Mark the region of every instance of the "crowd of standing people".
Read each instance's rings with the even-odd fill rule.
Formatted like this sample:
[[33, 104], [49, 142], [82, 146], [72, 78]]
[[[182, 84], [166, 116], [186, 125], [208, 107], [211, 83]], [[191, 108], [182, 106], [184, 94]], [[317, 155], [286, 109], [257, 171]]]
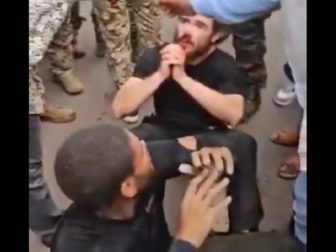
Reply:
[[[80, 14], [80, 0], [30, 0], [29, 13], [29, 211], [30, 229], [41, 237], [41, 241], [54, 252], [87, 251], [132, 251], [178, 252], [197, 251], [209, 234], [239, 235], [243, 241], [252, 237], [256, 247], [273, 239], [283, 240], [277, 248], [272, 243], [265, 251], [305, 251], [306, 241], [306, 29], [306, 1], [274, 0], [136, 0], [92, 0], [92, 18], [95, 32], [97, 57], [105, 57], [111, 77], [111, 89], [106, 90], [106, 97], [111, 103], [111, 115], [129, 124], [138, 123], [140, 106], [151, 96], [154, 100], [155, 114], [146, 117], [135, 127], [130, 130], [110, 125], [100, 125], [79, 130], [68, 137], [57, 152], [54, 168], [57, 182], [61, 190], [73, 203], [65, 212], [57, 207], [43, 178], [41, 121], [46, 120], [55, 123], [67, 123], [76, 119], [76, 111], [56, 105], [45, 100], [45, 88], [37, 66], [45, 56], [49, 58], [53, 81], [61, 86], [69, 95], [80, 95], [86, 87], [74, 71], [75, 60], [85, 57], [85, 52], [80, 47], [78, 32], [84, 19]], [[277, 105], [288, 106], [296, 96], [303, 111], [302, 122], [297, 132], [280, 131], [270, 138], [274, 143], [289, 146], [298, 146], [298, 152], [281, 165], [278, 175], [286, 179], [295, 179], [293, 229], [290, 235], [276, 234], [271, 238], [258, 231], [263, 212], [257, 180], [257, 143], [253, 137], [235, 128], [239, 124], [245, 123], [258, 112], [261, 102], [261, 89], [266, 87], [267, 77], [264, 56], [266, 52], [264, 23], [274, 9], [279, 9], [280, 1], [284, 22], [288, 63], [283, 67], [290, 84], [278, 91], [274, 100]], [[166, 180], [182, 174], [193, 176], [181, 204], [179, 228], [172, 238], [169, 234], [163, 208]], [[160, 35], [162, 13], [178, 17], [172, 41], [163, 41]], [[219, 44], [228, 38], [232, 33], [235, 58], [218, 48]], [[118, 92], [111, 93], [115, 84]]]

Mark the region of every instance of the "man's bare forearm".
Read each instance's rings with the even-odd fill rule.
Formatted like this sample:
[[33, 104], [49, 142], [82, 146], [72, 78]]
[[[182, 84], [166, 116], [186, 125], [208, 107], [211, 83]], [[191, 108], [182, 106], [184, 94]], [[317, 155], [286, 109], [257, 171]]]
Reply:
[[242, 96], [238, 94], [227, 94], [229, 95], [222, 94], [198, 82], [187, 76], [184, 76], [177, 81], [183, 89], [211, 114], [215, 117], [222, 121], [226, 125], [234, 126], [238, 123], [241, 118], [243, 114], [244, 101]]
[[125, 115], [130, 113], [138, 109], [142, 104], [147, 99], [153, 94], [164, 80], [158, 73], [154, 73], [154, 74], [143, 80], [139, 78], [132, 77], [119, 89], [112, 103], [111, 109], [113, 113], [116, 118], [120, 118]]

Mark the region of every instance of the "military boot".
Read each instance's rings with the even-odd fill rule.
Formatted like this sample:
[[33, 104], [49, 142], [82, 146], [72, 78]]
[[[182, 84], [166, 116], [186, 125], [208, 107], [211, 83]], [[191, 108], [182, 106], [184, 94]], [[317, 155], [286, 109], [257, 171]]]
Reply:
[[82, 50], [78, 49], [80, 48], [74, 47], [73, 54], [74, 59], [78, 59], [82, 58], [86, 56], [86, 52]]
[[68, 123], [74, 121], [76, 118], [76, 112], [70, 108], [66, 108], [54, 105], [47, 102], [45, 102], [44, 105], [44, 112], [41, 116], [41, 120], [44, 121], [48, 121], [54, 123]]
[[96, 48], [96, 57], [101, 58], [105, 56], [106, 50], [106, 46], [104, 42], [100, 42], [98, 43], [97, 41]]
[[260, 90], [259, 86], [255, 85], [251, 85], [253, 86], [250, 86], [247, 92], [245, 100], [244, 113], [243, 117], [240, 122], [241, 124], [244, 123], [245, 123], [250, 120], [249, 119], [255, 115], [260, 108], [261, 102], [261, 97]]
[[84, 90], [83, 84], [80, 80], [73, 72], [74, 71], [66, 71], [65, 73], [58, 75], [54, 75], [54, 81], [62, 86], [67, 93], [73, 95], [79, 94], [83, 92]]

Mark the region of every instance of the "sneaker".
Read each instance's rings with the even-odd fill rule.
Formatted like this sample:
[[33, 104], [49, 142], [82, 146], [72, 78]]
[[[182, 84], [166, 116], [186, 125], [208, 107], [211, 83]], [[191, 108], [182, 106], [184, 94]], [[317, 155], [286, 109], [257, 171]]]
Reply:
[[287, 88], [281, 88], [277, 93], [273, 100], [276, 105], [281, 106], [287, 106], [291, 104], [295, 100], [296, 96], [295, 92], [294, 87], [289, 87], [291, 88], [285, 87]]
[[139, 118], [139, 116], [138, 111], [131, 113], [121, 119], [126, 123], [129, 124], [134, 124], [138, 122]]

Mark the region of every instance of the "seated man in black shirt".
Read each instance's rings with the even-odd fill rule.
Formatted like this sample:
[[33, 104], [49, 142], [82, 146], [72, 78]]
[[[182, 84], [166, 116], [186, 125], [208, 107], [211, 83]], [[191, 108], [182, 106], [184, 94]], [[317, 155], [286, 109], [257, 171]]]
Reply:
[[260, 200], [256, 178], [256, 166], [257, 148], [255, 139], [242, 132], [232, 129], [241, 120], [244, 109], [244, 94], [250, 83], [250, 79], [237, 67], [234, 59], [228, 54], [217, 48], [217, 44], [221, 41], [220, 25], [210, 18], [197, 14], [198, 15], [180, 17], [177, 25], [174, 44], [167, 45], [162, 48], [152, 48], [145, 51], [136, 64], [133, 76], [118, 91], [112, 104], [112, 110], [117, 119], [139, 109], [142, 103], [153, 95], [156, 115], [145, 118], [142, 124], [131, 131], [140, 138], [148, 141], [178, 138], [188, 136], [194, 136], [196, 140], [193, 147], [212, 146], [226, 146], [233, 154], [235, 159], [236, 175], [230, 186], [231, 191], [239, 192], [239, 196], [233, 199], [230, 209], [230, 217], [241, 220], [232, 223], [230, 231], [239, 232], [256, 229], [262, 216]]
[[[64, 194], [74, 202], [65, 213], [63, 218], [56, 232], [51, 251], [56, 252], [150, 252], [180, 252], [194, 251], [202, 244], [210, 229], [216, 215], [227, 207], [232, 199], [224, 196], [221, 202], [213, 200], [226, 188], [229, 182], [229, 178], [219, 179], [220, 170], [224, 172], [223, 168], [233, 170], [233, 163], [230, 151], [224, 148], [205, 148], [199, 151], [192, 152], [184, 147], [189, 145], [182, 140], [176, 141], [170, 140], [153, 142], [146, 144], [128, 131], [119, 127], [108, 125], [101, 125], [79, 131], [68, 138], [58, 151], [55, 162], [55, 173], [57, 182]], [[182, 163], [196, 164], [200, 168], [205, 167], [203, 162], [205, 158], [218, 160], [214, 164], [214, 169], [205, 169], [190, 183], [182, 204], [179, 229], [172, 244], [168, 231], [165, 225], [161, 198], [157, 196], [156, 186], [162, 184], [162, 180], [178, 175], [177, 167]]]

